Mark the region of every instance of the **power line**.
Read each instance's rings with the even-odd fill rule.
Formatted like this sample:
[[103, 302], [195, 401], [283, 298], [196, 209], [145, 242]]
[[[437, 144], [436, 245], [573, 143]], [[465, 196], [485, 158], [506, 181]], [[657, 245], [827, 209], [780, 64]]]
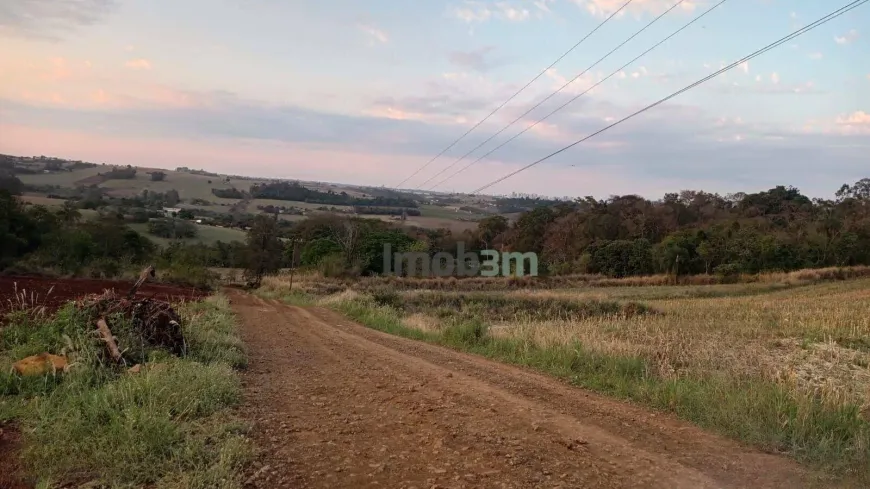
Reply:
[[618, 9], [607, 17], [591, 31], [552, 63], [485, 117], [478, 122], [457, 139], [409, 176], [399, 183], [395, 188], [399, 187], [418, 174], [468, 135], [506, 105], [558, 63], [583, 43], [587, 39], [596, 32], [634, 0], [628, 0]]
[[601, 133], [626, 121], [679, 95], [737, 66], [797, 37], [846, 13], [862, 5], [870, 0], [856, 0], [779, 40], [697, 81], [692, 84], [609, 125], [524, 167], [519, 169], [473, 191], [472, 194], [476, 194], [521, 172], [569, 149]]
[[656, 48], [692, 25], [729, 0], [721, 0], [721, 1], [657, 43], [639, 55], [615, 70], [607, 76], [555, 109], [545, 116], [532, 124], [467, 165], [435, 184], [427, 190], [431, 190], [439, 186], [487, 157], [499, 149], [508, 144], [523, 134], [547, 119], [606, 81]]
[[680, 0], [625, 40], [580, 73], [526, 111], [501, 129], [455, 161], [450, 165], [439, 172], [432, 176], [417, 187], [418, 189], [453, 167], [462, 161], [467, 157], [522, 119], [530, 113], [566, 88], [622, 47], [670, 12], [686, 1]]

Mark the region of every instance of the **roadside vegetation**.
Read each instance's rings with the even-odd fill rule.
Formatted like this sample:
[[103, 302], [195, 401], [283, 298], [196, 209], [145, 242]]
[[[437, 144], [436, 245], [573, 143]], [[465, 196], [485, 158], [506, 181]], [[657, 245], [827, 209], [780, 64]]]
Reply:
[[[246, 434], [249, 427], [234, 416], [231, 410], [241, 399], [240, 381], [235, 369], [246, 366], [246, 358], [227, 299], [219, 294], [202, 301], [175, 305], [182, 319], [189, 352], [179, 359], [162, 350], [143, 348], [126, 336], [130, 326], [117, 317], [112, 322], [119, 343], [125, 347], [125, 357], [141, 359], [140, 367], [120, 366], [104, 357], [105, 347], [93, 333], [94, 327], [72, 302], [51, 316], [30, 308], [12, 311], [0, 329], [0, 425], [16, 427], [22, 433], [22, 478], [35, 482], [37, 487], [50, 488], [91, 483], [89, 487], [242, 488], [242, 470], [253, 455], [253, 448]], [[66, 370], [34, 376], [21, 376], [11, 368], [18, 359], [45, 352], [64, 356], [70, 360]]]
[[539, 370], [584, 388], [668, 412], [771, 453], [785, 454], [833, 476], [870, 482], [870, 305], [870, 278], [841, 279], [865, 273], [846, 269], [837, 273], [801, 271], [744, 284], [557, 288], [536, 290], [503, 288], [501, 292], [465, 292], [461, 290], [397, 290], [389, 292], [359, 284], [342, 286], [313, 274], [297, 276], [289, 293], [287, 277], [265, 278], [260, 294], [294, 303], [328, 306], [376, 330], [436, 344]]

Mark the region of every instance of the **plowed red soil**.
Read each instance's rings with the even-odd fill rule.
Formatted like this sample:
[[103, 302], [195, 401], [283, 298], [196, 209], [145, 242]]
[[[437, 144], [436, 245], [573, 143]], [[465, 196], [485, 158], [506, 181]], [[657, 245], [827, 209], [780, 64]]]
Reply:
[[[107, 289], [113, 289], [119, 293], [127, 293], [134, 281], [122, 281], [79, 279], [64, 279], [56, 278], [0, 276], [0, 314], [12, 308], [20, 301], [19, 297], [24, 292], [26, 304], [43, 306], [52, 311], [67, 302], [88, 294], [98, 294]], [[204, 296], [204, 292], [194, 288], [188, 288], [147, 282], [138, 289], [137, 297], [153, 297], [160, 300], [174, 301], [195, 299]]]
[[373, 331], [322, 308], [301, 308], [264, 300], [236, 291], [229, 291], [233, 307], [243, 320], [243, 334], [252, 360], [245, 376], [246, 402], [241, 412], [254, 422], [254, 435], [263, 456], [250, 470], [248, 487], [271, 488], [657, 488], [668, 489], [829, 487], [789, 459], [760, 452], [712, 434], [678, 419], [586, 392], [540, 374], [455, 351]]

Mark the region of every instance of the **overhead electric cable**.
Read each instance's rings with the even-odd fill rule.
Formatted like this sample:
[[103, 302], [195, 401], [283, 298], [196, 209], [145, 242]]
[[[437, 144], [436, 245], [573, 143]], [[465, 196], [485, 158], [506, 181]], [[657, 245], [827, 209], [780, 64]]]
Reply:
[[660, 100], [641, 109], [587, 136], [544, 157], [496, 180], [474, 190], [471, 194], [475, 194], [507, 179], [571, 148], [642, 113], [655, 107], [737, 66], [789, 41], [854, 9], [866, 3], [870, 0], [856, 0], [802, 28], [727, 66]]
[[523, 134], [566, 107], [581, 97], [614, 76], [647, 54], [666, 42], [704, 17], [729, 0], [720, 0], [719, 2], [646, 50], [631, 60], [615, 70], [607, 76], [552, 111], [544, 117], [533, 123], [521, 131], [470, 163], [461, 168], [427, 189], [431, 190], [441, 185], [487, 157], [499, 149], [508, 144]]
[[579, 46], [608, 22], [616, 15], [634, 1], [628, 0], [618, 9], [606, 18], [585, 36], [581, 39], [546, 68], [486, 116], [469, 129], [461, 136], [406, 178], [393, 188], [398, 188], [423, 170], [467, 136], [484, 122], [491, 117], [532, 84]]
[[622, 47], [663, 17], [686, 1], [687, 0], [680, 0], [673, 5], [644, 26], [607, 53], [566, 83], [520, 115], [497, 132], [482, 142], [448, 166], [430, 177], [416, 188], [419, 189], [448, 170], [452, 168], [483, 146], [519, 121], [553, 97], [561, 92], [566, 88]]

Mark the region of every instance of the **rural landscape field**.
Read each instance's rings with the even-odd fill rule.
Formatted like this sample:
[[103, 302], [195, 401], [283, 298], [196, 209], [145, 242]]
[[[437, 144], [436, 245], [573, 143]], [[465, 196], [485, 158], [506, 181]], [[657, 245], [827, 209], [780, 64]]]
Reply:
[[[842, 185], [832, 200], [809, 199], [792, 186], [729, 196], [686, 190], [653, 201], [629, 194], [604, 200], [443, 194], [233, 176], [183, 168], [172, 170], [100, 165], [54, 158], [5, 156], [3, 160], [0, 287], [0, 488], [90, 487], [242, 488], [247, 487], [845, 487], [867, 487], [870, 477], [870, 179]], [[501, 276], [434, 277], [425, 260], [407, 264], [397, 276], [384, 266], [386, 247], [454, 266], [486, 251], [534, 253], [535, 271], [506, 261]]]

